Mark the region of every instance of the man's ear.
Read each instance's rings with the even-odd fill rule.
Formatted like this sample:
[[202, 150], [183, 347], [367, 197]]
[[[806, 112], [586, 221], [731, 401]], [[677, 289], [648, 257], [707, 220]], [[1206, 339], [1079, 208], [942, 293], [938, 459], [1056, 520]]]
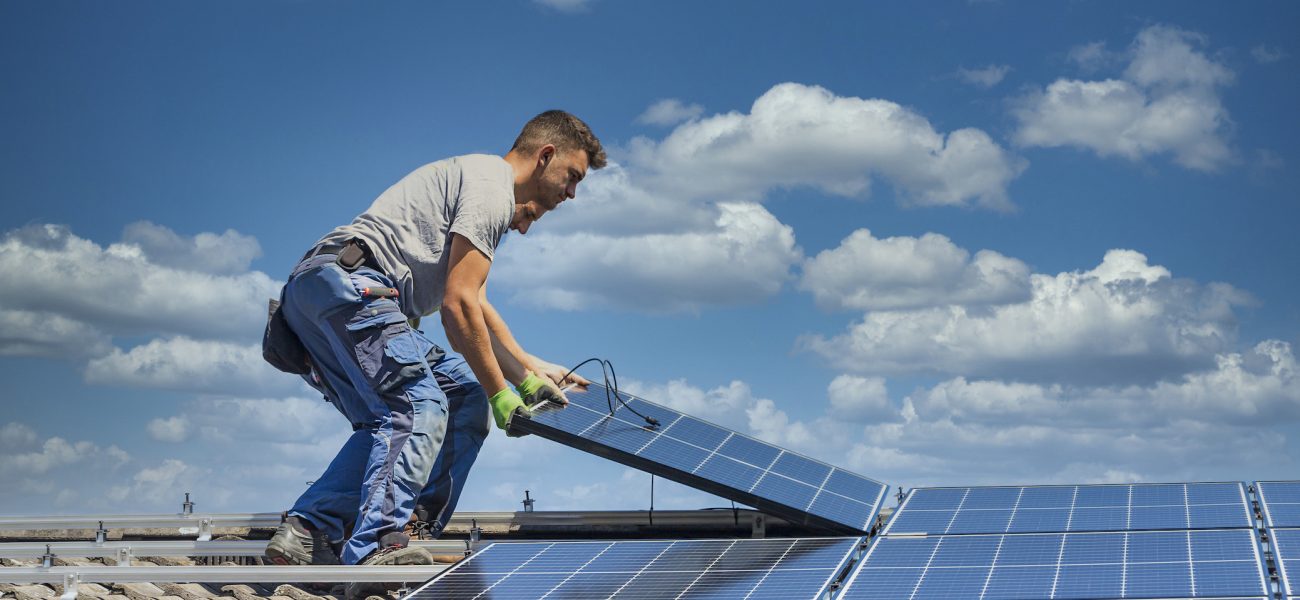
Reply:
[[557, 152], [557, 150], [555, 146], [551, 144], [547, 144], [539, 149], [538, 158], [538, 167], [545, 167], [554, 157]]

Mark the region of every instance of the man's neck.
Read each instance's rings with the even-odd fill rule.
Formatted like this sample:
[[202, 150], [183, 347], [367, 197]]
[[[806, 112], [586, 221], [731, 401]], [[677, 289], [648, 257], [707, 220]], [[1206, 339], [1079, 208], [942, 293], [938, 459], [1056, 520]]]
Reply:
[[527, 192], [528, 185], [532, 178], [535, 167], [534, 161], [529, 158], [522, 155], [511, 149], [503, 158], [512, 168], [514, 173], [514, 194], [517, 203], [522, 203], [527, 201]]

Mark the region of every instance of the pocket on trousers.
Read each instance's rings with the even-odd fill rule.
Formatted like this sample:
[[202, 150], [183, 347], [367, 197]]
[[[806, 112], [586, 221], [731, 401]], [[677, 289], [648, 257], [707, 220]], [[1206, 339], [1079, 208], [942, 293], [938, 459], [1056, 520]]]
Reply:
[[405, 318], [391, 301], [377, 300], [370, 305], [374, 308], [363, 309], [347, 327], [358, 363], [372, 388], [382, 397], [388, 398], [400, 394], [408, 384], [425, 376], [427, 369], [423, 361], [424, 353]]

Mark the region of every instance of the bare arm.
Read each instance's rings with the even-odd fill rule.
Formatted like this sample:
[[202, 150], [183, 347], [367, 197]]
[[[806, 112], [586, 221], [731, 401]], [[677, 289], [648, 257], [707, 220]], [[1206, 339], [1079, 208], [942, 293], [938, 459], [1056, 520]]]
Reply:
[[[485, 287], [480, 301], [484, 309], [485, 318], [493, 339], [493, 347], [499, 362], [506, 371], [507, 378], [519, 382], [530, 371], [549, 380], [557, 386], [574, 384], [583, 389], [591, 382], [576, 373], [571, 374], [566, 378], [567, 369], [559, 365], [552, 364], [525, 351], [513, 336], [504, 320], [486, 298]], [[513, 379], [506, 364], [517, 364], [522, 371], [519, 380]]]
[[495, 311], [482, 303], [482, 291], [492, 262], [469, 241], [459, 234], [453, 234], [452, 239], [450, 261], [445, 293], [440, 311], [446, 334], [453, 347], [464, 356], [471, 369], [490, 396], [507, 387], [506, 379], [494, 353], [492, 337], [485, 313], [490, 309], [495, 316]]
[[534, 357], [524, 351], [515, 339], [501, 316], [489, 302], [486, 295], [486, 286], [480, 290], [480, 304], [483, 310], [485, 322], [492, 337], [494, 351], [499, 362], [505, 370], [509, 371], [518, 368], [520, 373], [518, 379], [511, 377], [511, 373], [507, 373], [507, 378], [517, 382], [526, 377], [528, 371], [536, 372], [538, 368], [534, 364]]

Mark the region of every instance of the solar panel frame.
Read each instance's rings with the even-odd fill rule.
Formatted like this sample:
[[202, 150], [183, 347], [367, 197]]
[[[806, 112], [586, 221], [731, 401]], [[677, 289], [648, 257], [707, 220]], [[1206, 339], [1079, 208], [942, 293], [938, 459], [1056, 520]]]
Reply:
[[1300, 527], [1300, 481], [1289, 480], [1279, 481], [1257, 481], [1253, 483], [1255, 494], [1259, 502], [1265, 528], [1285, 528]]
[[953, 535], [995, 533], [1044, 533], [1245, 528], [1253, 527], [1254, 520], [1246, 488], [1241, 482], [1195, 482], [1185, 483], [936, 487], [913, 489], [883, 529], [881, 534], [916, 533]]
[[1274, 563], [1277, 569], [1283, 598], [1300, 598], [1300, 528], [1269, 528], [1268, 532]]
[[752, 599], [821, 598], [858, 554], [864, 542], [860, 537], [806, 538], [563, 541], [555, 542], [499, 542], [487, 546], [419, 587], [403, 600], [491, 598], [498, 600], [581, 597], [660, 598], [723, 598], [744, 597]]
[[[851, 571], [836, 596], [837, 600], [905, 598], [911, 600], [931, 598], [966, 597], [987, 600], [1006, 598], [1256, 598], [1271, 597], [1267, 570], [1254, 529], [1104, 532], [967, 534], [963, 535], [897, 535], [877, 537], [865, 555]], [[1251, 554], [1232, 559], [1226, 548], [1244, 552], [1248, 547]], [[1173, 582], [1186, 586], [1156, 585]]]
[[[716, 425], [638, 397], [619, 392], [628, 405], [660, 421], [650, 437], [645, 422], [614, 400], [614, 415], [610, 415], [603, 386], [593, 383], [585, 393], [569, 392], [570, 404], [562, 409], [551, 404], [535, 407], [533, 418], [514, 418], [510, 431], [537, 435], [752, 507], [795, 524], [818, 528], [837, 535], [860, 535], [871, 531], [889, 489], [888, 485]], [[702, 445], [672, 436], [675, 427], [689, 431], [687, 435], [710, 436]], [[817, 484], [797, 479], [800, 475], [823, 479]], [[855, 515], [851, 523], [847, 517], [837, 520], [835, 515]], [[688, 457], [674, 465], [664, 460]], [[827, 489], [833, 486], [848, 493]]]

